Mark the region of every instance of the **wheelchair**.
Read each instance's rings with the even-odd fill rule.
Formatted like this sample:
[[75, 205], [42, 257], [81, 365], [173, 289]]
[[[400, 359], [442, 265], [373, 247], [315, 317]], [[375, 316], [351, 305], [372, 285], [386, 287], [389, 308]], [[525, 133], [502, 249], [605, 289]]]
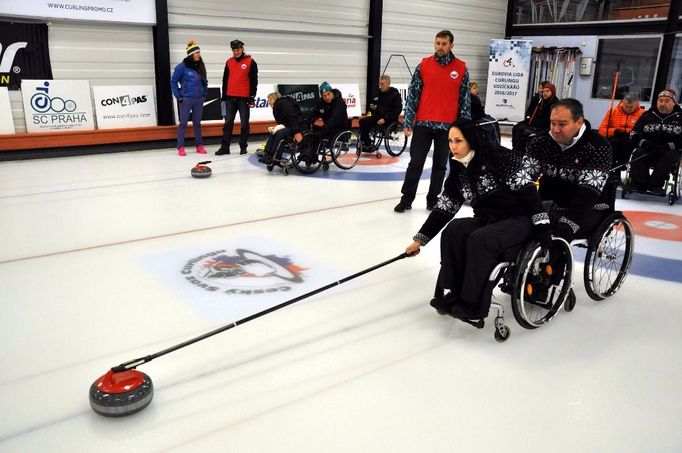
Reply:
[[[576, 305], [576, 297], [573, 291], [573, 255], [571, 247], [575, 246], [587, 249], [584, 264], [583, 278], [586, 291], [591, 300], [599, 301], [611, 297], [622, 287], [630, 268], [634, 251], [634, 232], [626, 217], [618, 210], [606, 214], [592, 233], [574, 240], [569, 245], [564, 239], [553, 237], [550, 251], [543, 251], [538, 242], [533, 239], [523, 246], [509, 249], [490, 273], [483, 294], [483, 298], [490, 298], [490, 310], [496, 310], [494, 339], [502, 343], [510, 337], [511, 329], [504, 321], [504, 306], [495, 299], [494, 291], [497, 287], [504, 293], [510, 295], [512, 312], [518, 324], [527, 329], [535, 329], [548, 324], [562, 308], [569, 313]], [[457, 318], [480, 329], [485, 325], [484, 319], [472, 320]], [[442, 297], [443, 289], [436, 285], [435, 297]], [[448, 313], [438, 311], [442, 316]]]
[[[680, 185], [680, 179], [682, 176], [682, 152], [678, 155], [678, 160], [672, 165], [664, 188], [665, 192], [661, 195], [648, 192], [640, 192], [651, 196], [666, 197], [669, 205], [671, 206], [682, 197], [682, 188]], [[631, 178], [630, 174], [631, 164], [633, 161], [632, 156], [635, 154], [632, 152], [626, 166], [625, 177], [623, 178], [621, 196], [622, 199], [627, 199], [631, 193], [635, 191], [631, 186]]]
[[387, 125], [374, 125], [369, 131], [370, 144], [369, 148], [363, 150], [363, 152], [370, 153], [375, 153], [377, 159], [381, 158], [380, 146], [383, 143], [388, 154], [394, 157], [400, 156], [404, 151], [407, 145], [408, 138], [404, 135], [404, 125], [398, 120]]
[[[359, 159], [362, 151], [361, 144], [358, 136], [352, 129], [346, 129], [339, 132], [330, 138], [321, 138], [313, 131], [306, 131], [302, 133], [304, 139], [299, 143], [294, 142], [293, 138], [288, 138], [279, 142], [271, 163], [266, 165], [267, 171], [272, 171], [275, 165], [281, 166], [285, 175], [289, 175], [293, 168], [303, 174], [312, 174], [321, 167], [327, 172], [332, 162], [341, 169], [347, 170], [353, 168]], [[280, 159], [273, 158], [280, 152]]]
[[332, 162], [340, 169], [347, 170], [352, 169], [357, 163], [362, 152], [362, 144], [357, 133], [351, 129], [349, 123], [349, 128], [340, 131], [330, 138], [321, 138], [313, 131], [309, 131], [303, 134], [303, 140], [296, 149], [294, 160], [296, 169], [303, 174], [309, 174], [313, 173], [322, 167], [324, 171], [328, 171]]

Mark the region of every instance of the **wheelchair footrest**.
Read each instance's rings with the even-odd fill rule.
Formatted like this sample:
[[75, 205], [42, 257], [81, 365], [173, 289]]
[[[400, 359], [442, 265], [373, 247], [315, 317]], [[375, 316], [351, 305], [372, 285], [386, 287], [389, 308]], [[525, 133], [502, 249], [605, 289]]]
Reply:
[[479, 319], [475, 320], [459, 317], [451, 313], [450, 312], [450, 316], [461, 321], [471, 325], [479, 329], [483, 328], [485, 324], [485, 320], [483, 319]]

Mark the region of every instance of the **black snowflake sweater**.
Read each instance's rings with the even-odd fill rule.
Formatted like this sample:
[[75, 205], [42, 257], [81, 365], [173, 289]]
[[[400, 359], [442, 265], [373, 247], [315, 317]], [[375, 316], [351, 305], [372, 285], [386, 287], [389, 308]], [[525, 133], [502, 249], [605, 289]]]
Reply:
[[672, 113], [665, 115], [660, 113], [655, 105], [642, 114], [632, 129], [631, 136], [633, 143], [638, 143], [642, 139], [646, 139], [654, 143], [657, 148], [661, 148], [682, 149], [682, 108], [676, 104]]
[[515, 216], [523, 215], [527, 212], [519, 195], [511, 191], [507, 182], [521, 163], [514, 153], [506, 148], [500, 146], [490, 149], [476, 151], [468, 166], [451, 159], [451, 169], [445, 182], [443, 190], [433, 210], [419, 231], [412, 239], [420, 241], [424, 245], [437, 235], [444, 226], [452, 220], [465, 201], [469, 201], [474, 213], [474, 217], [482, 218], [489, 223]]
[[[579, 229], [585, 214], [592, 209], [608, 209], [607, 201], [609, 196], [604, 191], [613, 162], [613, 152], [607, 140], [591, 129], [590, 124], [586, 121], [586, 129], [578, 141], [570, 147], [564, 149], [547, 133], [533, 137], [529, 142], [519, 168], [508, 182], [513, 191], [517, 191], [526, 202], [535, 223], [537, 218], [546, 216], [542, 209], [541, 200], [552, 200], [562, 214], [558, 221], [568, 224], [575, 234]], [[538, 191], [534, 183], [541, 177]]]

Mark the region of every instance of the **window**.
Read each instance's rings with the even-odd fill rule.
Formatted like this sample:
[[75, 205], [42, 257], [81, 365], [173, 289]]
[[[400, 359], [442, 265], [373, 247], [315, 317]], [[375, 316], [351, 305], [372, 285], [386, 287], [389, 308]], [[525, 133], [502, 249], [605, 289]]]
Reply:
[[619, 73], [618, 83], [616, 91], [616, 99], [621, 99], [628, 92], [636, 92], [642, 101], [650, 101], [661, 40], [659, 37], [641, 37], [639, 38], [624, 38], [600, 39], [598, 47], [597, 60], [592, 89], [592, 98], [610, 99], [612, 94], [615, 72]]
[[671, 64], [667, 81], [666, 86], [676, 91], [679, 101], [682, 90], [682, 35], [677, 35], [671, 57]]
[[657, 19], [662, 20], [667, 19], [670, 4], [670, 0], [514, 0], [512, 11], [515, 25], [566, 22], [604, 21]]

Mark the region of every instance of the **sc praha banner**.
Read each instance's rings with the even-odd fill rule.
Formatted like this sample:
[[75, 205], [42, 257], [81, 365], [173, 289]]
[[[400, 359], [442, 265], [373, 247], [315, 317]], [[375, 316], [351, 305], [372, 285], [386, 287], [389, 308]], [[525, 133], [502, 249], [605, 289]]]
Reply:
[[46, 24], [36, 24], [5, 22], [0, 21], [0, 86], [13, 90], [19, 90], [22, 79], [52, 79], [52, 74], [48, 44], [48, 28]]

